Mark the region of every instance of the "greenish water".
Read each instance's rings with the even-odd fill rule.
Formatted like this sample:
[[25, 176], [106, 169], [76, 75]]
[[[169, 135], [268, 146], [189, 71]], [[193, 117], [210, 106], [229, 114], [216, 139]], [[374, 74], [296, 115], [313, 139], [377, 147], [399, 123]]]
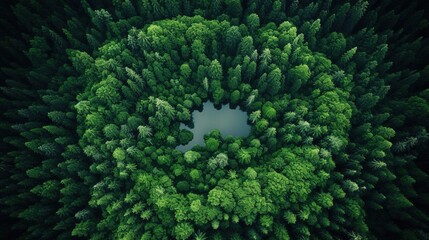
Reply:
[[191, 128], [182, 123], [180, 125], [180, 129], [188, 129], [194, 134], [193, 139], [186, 145], [177, 146], [176, 149], [183, 151], [189, 150], [196, 145], [204, 146], [204, 135], [209, 133], [213, 130], [218, 129], [223, 137], [231, 136], [238, 137], [246, 137], [250, 132], [250, 126], [247, 122], [248, 118], [248, 114], [240, 109], [239, 108], [231, 109], [230, 105], [222, 105], [221, 109], [215, 109], [213, 102], [205, 102], [201, 111], [196, 110], [192, 112], [193, 127]]

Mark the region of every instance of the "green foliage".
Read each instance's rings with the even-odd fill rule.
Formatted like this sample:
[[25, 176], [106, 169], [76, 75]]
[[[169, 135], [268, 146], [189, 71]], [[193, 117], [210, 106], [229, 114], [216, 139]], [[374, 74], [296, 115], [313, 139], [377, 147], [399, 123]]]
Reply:
[[202, 155], [198, 152], [192, 151], [187, 151], [184, 155], [185, 161], [190, 164], [192, 164], [196, 162], [201, 156]]
[[[423, 239], [429, 233], [427, 190], [428, 176], [423, 157], [427, 156], [429, 96], [425, 80], [429, 78], [427, 36], [427, 18], [419, 1], [411, 4], [398, 4], [383, 0], [372, 3], [366, 0], [346, 1], [215, 0], [211, 1], [81, 1], [76, 4], [61, 0], [54, 5], [44, 1], [17, 1], [7, 6], [1, 18], [2, 29], [1, 86], [3, 94], [0, 99], [2, 136], [0, 171], [2, 222], [8, 223], [0, 231], [2, 237], [30, 239], [309, 239]], [[223, 137], [218, 129], [205, 136], [204, 144], [184, 153], [174, 147], [191, 142], [193, 132], [179, 128], [181, 122], [191, 122], [191, 111], [199, 108], [207, 100], [219, 105], [229, 102], [249, 113], [250, 134], [246, 137]]]
[[275, 118], [277, 114], [276, 110], [272, 107], [267, 105], [262, 108], [262, 116], [265, 118], [270, 119], [270, 120]]
[[273, 69], [268, 75], [267, 80], [268, 84], [267, 85], [267, 90], [270, 95], [276, 95], [280, 90], [281, 86], [281, 82], [282, 74], [280, 69], [278, 68]]
[[147, 126], [140, 126], [136, 129], [138, 130], [138, 134], [139, 138], [146, 138], [152, 136], [152, 131], [151, 127]]
[[177, 225], [176, 225], [174, 229], [174, 234], [175, 238], [181, 240], [188, 239], [194, 232], [194, 230], [191, 224], [187, 223], [181, 223]]
[[257, 176], [257, 172], [252, 168], [251, 167], [247, 168], [244, 172], [244, 175], [250, 180], [255, 180]]
[[309, 67], [307, 65], [303, 64], [292, 68], [288, 74], [288, 81], [291, 85], [290, 84], [290, 89], [293, 93], [298, 91], [302, 84], [305, 84], [309, 79], [311, 75]]
[[237, 26], [233, 26], [228, 29], [225, 35], [225, 42], [227, 50], [231, 52], [236, 52], [236, 50], [241, 39], [241, 34], [238, 27]]
[[118, 161], [122, 161], [126, 158], [126, 154], [124, 150], [120, 148], [116, 148], [118, 149], [115, 149], [112, 155], [114, 159], [116, 159]]
[[194, 181], [199, 179], [200, 177], [201, 179], [201, 173], [200, 171], [196, 169], [192, 169], [189, 174], [192, 180], [194, 180]]
[[256, 33], [254, 32], [257, 31], [260, 25], [260, 19], [258, 15], [254, 13], [253, 13], [249, 15], [248, 14], [246, 21], [247, 25], [249, 29], [252, 33]]
[[216, 151], [218, 149], [220, 144], [218, 140], [214, 138], [208, 138], [205, 142], [207, 149], [212, 152]]
[[193, 139], [193, 133], [190, 131], [186, 129], [184, 129], [180, 131], [179, 136], [179, 140], [182, 145], [185, 145], [186, 144]]

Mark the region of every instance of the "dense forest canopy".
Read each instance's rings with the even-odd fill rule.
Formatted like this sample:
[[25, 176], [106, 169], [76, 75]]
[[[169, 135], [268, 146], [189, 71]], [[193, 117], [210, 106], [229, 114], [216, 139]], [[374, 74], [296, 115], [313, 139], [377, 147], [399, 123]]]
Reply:
[[[362, 239], [427, 239], [429, 235], [429, 169], [428, 165], [429, 115], [429, 61], [428, 21], [420, 2], [409, 3], [384, 0], [326, 0], [217, 0], [209, 1], [171, 0], [77, 1], [22, 0], [15, 3], [2, 3], [0, 73], [2, 94], [0, 98], [2, 139], [0, 161], [0, 187], [1, 220], [11, 224], [1, 227], [1, 236], [28, 239]], [[225, 137], [216, 129], [204, 135], [204, 145], [183, 152], [175, 148], [192, 141], [193, 133], [179, 125], [191, 120], [191, 113], [207, 101], [238, 106], [248, 113], [251, 131], [248, 137]]]

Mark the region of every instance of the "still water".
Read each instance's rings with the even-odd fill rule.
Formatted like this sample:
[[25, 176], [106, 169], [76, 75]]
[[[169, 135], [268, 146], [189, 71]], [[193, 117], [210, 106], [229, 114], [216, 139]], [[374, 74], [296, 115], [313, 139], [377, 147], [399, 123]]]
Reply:
[[201, 111], [196, 110], [192, 112], [193, 128], [191, 128], [182, 123], [180, 125], [180, 129], [188, 129], [194, 134], [193, 139], [186, 145], [177, 146], [176, 149], [183, 151], [189, 150], [196, 145], [205, 146], [203, 135], [210, 133], [213, 129], [218, 129], [223, 137], [231, 136], [238, 137], [246, 137], [250, 132], [250, 125], [247, 124], [248, 117], [247, 113], [238, 108], [234, 109], [231, 109], [229, 104], [224, 106], [219, 110], [215, 108], [213, 102], [205, 102]]

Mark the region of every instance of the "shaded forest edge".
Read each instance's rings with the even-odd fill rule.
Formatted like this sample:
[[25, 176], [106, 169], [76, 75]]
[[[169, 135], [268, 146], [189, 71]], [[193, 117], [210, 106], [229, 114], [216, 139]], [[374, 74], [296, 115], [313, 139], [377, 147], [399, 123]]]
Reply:
[[[77, 167], [66, 161], [76, 154], [86, 160], [97, 161], [108, 156], [98, 156], [94, 149], [117, 137], [131, 140], [108, 145], [109, 157], [120, 162], [134, 154], [154, 159], [156, 168], [169, 170], [170, 155], [185, 163], [194, 157], [180, 156], [162, 147], [161, 138], [170, 147], [187, 140], [188, 135], [178, 130], [178, 122], [189, 120], [189, 111], [206, 100], [242, 105], [255, 119], [251, 137], [243, 142], [221, 139], [216, 132], [206, 138], [207, 148], [196, 149], [204, 160], [209, 158], [208, 167], [219, 172], [213, 178], [217, 180], [225, 178], [221, 170], [225, 167], [237, 172], [241, 181], [257, 188], [257, 179], [264, 197], [280, 205], [297, 207], [281, 217], [275, 210], [258, 209], [256, 221], [251, 215], [230, 214], [241, 218], [236, 226], [232, 220], [215, 220], [199, 226], [195, 218], [174, 226], [174, 231], [159, 230], [155, 225], [173, 226], [168, 220], [155, 219], [145, 231], [150, 232], [147, 238], [166, 235], [184, 239], [199, 236], [195, 226], [214, 234], [218, 228], [229, 229], [231, 237], [236, 227], [246, 229], [239, 233], [248, 237], [260, 237], [267, 233], [273, 238], [318, 236], [323, 239], [360, 237], [385, 238], [396, 236], [403, 238], [421, 239], [428, 234], [428, 193], [429, 151], [427, 144], [429, 87], [428, 32], [427, 6], [421, 0], [410, 5], [405, 1], [373, 1], [367, 5], [365, 1], [332, 1], [330, 7], [323, 1], [252, 1], [244, 3], [229, 1], [216, 1], [220, 5], [215, 9], [209, 2], [172, 1], [159, 2], [149, 13], [135, 1], [125, 1], [135, 6], [134, 11], [116, 2], [89, 3], [85, 1], [73, 3], [42, 1], [36, 4], [25, 1], [10, 11], [14, 1], [2, 2], [1, 67], [2, 95], [0, 105], [2, 113], [2, 143], [1, 204], [8, 207], [1, 212], [2, 236], [44, 238], [63, 237], [102, 238], [107, 236], [126, 237], [128, 232], [94, 224], [117, 210], [108, 204], [98, 204], [88, 188], [103, 178], [109, 171], [85, 162]], [[307, 208], [293, 200], [285, 201], [277, 199], [267, 186], [280, 179], [295, 179], [273, 160], [266, 169], [259, 166], [258, 158], [269, 159], [263, 149], [272, 149], [272, 158], [289, 157], [282, 149], [286, 144], [311, 151], [317, 149], [321, 159], [327, 158], [328, 165], [315, 168], [332, 174], [329, 180], [319, 182], [307, 188], [320, 192], [325, 200], [308, 193], [308, 198], [321, 204], [323, 214], [316, 221], [306, 214]], [[141, 101], [141, 105], [126, 104], [117, 109], [136, 107], [137, 111], [124, 117], [133, 137], [123, 137], [123, 127], [102, 115], [101, 121], [93, 105], [111, 110], [109, 106], [125, 99], [131, 102]], [[335, 91], [340, 110], [329, 109], [329, 113], [338, 113], [338, 119], [318, 120], [298, 111], [317, 111], [313, 102], [324, 103], [316, 94], [317, 88], [321, 91]], [[171, 54], [154, 38], [160, 36], [182, 41], [178, 36], [185, 36], [196, 22], [214, 33], [213, 37], [197, 31], [194, 36], [199, 42], [186, 40], [187, 50], [170, 43], [177, 56]], [[184, 184], [174, 186], [180, 194], [187, 195], [192, 189], [206, 198], [210, 190], [234, 184], [225, 181], [218, 186], [210, 178], [194, 185], [180, 174], [175, 180]], [[110, 69], [108, 59], [117, 52], [144, 55], [144, 62], [121, 55], [117, 60], [122, 70]], [[144, 34], [153, 51], [143, 52], [141, 46], [133, 46], [132, 39]], [[171, 98], [172, 93], [159, 88], [173, 89], [170, 77], [186, 88], [173, 90], [186, 97]], [[296, 48], [308, 58], [295, 57], [290, 63], [283, 63], [281, 52], [288, 52], [292, 60]], [[86, 138], [86, 130], [103, 132], [102, 142]], [[96, 81], [85, 81], [96, 74], [101, 74], [109, 85], [105, 89]], [[76, 180], [85, 193], [68, 192], [67, 184]], [[189, 173], [192, 180], [199, 181], [203, 166], [195, 166]], [[235, 212], [211, 199], [206, 203], [218, 206], [222, 214]], [[137, 144], [144, 136], [149, 138], [159, 132], [156, 141]], [[149, 92], [140, 92], [131, 84], [139, 84], [140, 79]], [[168, 28], [177, 23], [181, 30], [158, 32], [160, 28]], [[117, 191], [133, 189], [123, 179]], [[54, 184], [52, 192], [39, 190], [47, 182]], [[125, 167], [114, 176], [134, 175]], [[38, 212], [27, 204], [50, 207]], [[334, 198], [340, 210], [331, 208], [329, 198]], [[300, 159], [301, 151], [290, 147], [289, 151]], [[328, 230], [321, 230], [325, 219], [331, 220]], [[96, 63], [106, 64], [107, 73], [101, 72]], [[153, 146], [159, 147], [163, 152], [153, 157]], [[49, 158], [57, 158], [65, 164], [56, 166]], [[92, 200], [90, 213], [80, 211]], [[356, 209], [352, 217], [340, 212], [345, 210]], [[45, 162], [38, 167], [44, 175], [34, 171], [37, 161]], [[162, 130], [172, 124], [173, 133], [169, 135]], [[194, 198], [191, 203], [206, 202], [205, 198]], [[166, 114], [160, 118], [155, 112], [161, 108]], [[110, 92], [110, 86], [120, 92], [119, 97]], [[247, 223], [257, 226], [257, 231], [247, 229]], [[295, 128], [296, 136], [288, 136], [287, 132]], [[322, 67], [311, 62], [333, 63]], [[318, 135], [317, 125], [327, 128]], [[188, 18], [179, 16], [201, 15], [205, 17]], [[97, 121], [106, 123], [102, 129], [96, 125]], [[296, 109], [296, 115], [282, 109]], [[166, 10], [172, 3], [178, 9]], [[140, 149], [124, 148], [134, 144]], [[215, 75], [219, 65], [222, 74]], [[341, 191], [351, 200], [343, 199]], [[140, 113], [145, 119], [136, 119]], [[259, 23], [252, 25], [257, 16]], [[139, 167], [154, 170], [145, 165]], [[153, 52], [166, 53], [160, 56]]]

